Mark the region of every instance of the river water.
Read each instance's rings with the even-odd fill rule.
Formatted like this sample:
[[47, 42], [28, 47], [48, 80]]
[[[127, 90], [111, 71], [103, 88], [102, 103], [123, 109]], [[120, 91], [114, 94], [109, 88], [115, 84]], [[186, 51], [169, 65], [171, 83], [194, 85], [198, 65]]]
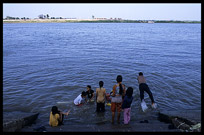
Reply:
[[87, 85], [91, 85], [94, 92], [98, 86], [98, 82], [102, 80], [107, 92], [110, 92], [114, 84], [116, 84], [116, 75], [123, 75], [123, 83], [128, 87], [133, 87], [134, 91], [133, 93], [134, 99], [132, 106], [131, 120], [137, 120], [146, 115], [151, 115], [152, 110], [150, 106], [150, 100], [147, 94], [145, 94], [145, 100], [150, 109], [146, 113], [142, 113], [140, 105], [138, 84], [136, 79], [139, 72], [143, 72], [149, 86], [158, 105], [158, 111], [169, 110], [201, 110], [201, 24], [189, 24], [157, 23], [153, 24], [141, 23], [15, 23], [11, 24], [3, 24], [3, 113], [16, 111], [27, 112], [40, 112], [39, 119], [47, 124], [49, 120], [49, 114], [52, 106], [57, 105], [61, 110], [65, 111], [71, 109], [70, 115], [65, 119], [71, 122], [84, 123], [96, 123], [102, 121], [111, 120], [111, 114], [110, 107], [106, 105], [106, 112], [103, 114], [95, 114], [96, 103], [88, 103], [80, 107], [74, 106], [73, 101], [85, 89]]

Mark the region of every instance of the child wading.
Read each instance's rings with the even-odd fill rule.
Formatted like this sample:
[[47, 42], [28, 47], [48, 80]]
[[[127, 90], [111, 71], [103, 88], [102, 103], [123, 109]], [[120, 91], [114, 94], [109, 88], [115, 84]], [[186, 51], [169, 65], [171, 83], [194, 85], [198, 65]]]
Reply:
[[133, 100], [132, 93], [133, 95], [133, 88], [132, 87], [128, 87], [127, 91], [126, 92], [126, 96], [125, 94], [124, 100], [122, 106], [123, 111], [124, 109], [124, 124], [129, 124], [130, 119], [131, 117], [130, 116], [131, 108], [131, 104]]
[[92, 90], [90, 85], [87, 85], [87, 89], [86, 94], [88, 98], [88, 102], [90, 102], [94, 101], [94, 91]]
[[52, 126], [56, 126], [63, 125], [63, 121], [64, 115], [69, 115], [70, 109], [69, 111], [65, 113], [61, 111], [59, 111], [57, 106], [53, 106], [50, 113], [49, 125]]
[[100, 112], [100, 111], [103, 112], [105, 111], [105, 101], [106, 91], [104, 87], [103, 89], [103, 83], [104, 85], [103, 81], [100, 81], [99, 84], [100, 88], [97, 88], [96, 91], [96, 96], [97, 106], [97, 110], [95, 111]]
[[122, 97], [125, 96], [125, 86], [126, 85], [122, 84], [122, 76], [120, 75], [118, 75], [116, 79], [117, 82], [118, 83], [113, 86], [113, 92], [111, 96], [112, 96], [111, 103], [112, 119], [112, 124], [114, 124], [114, 120], [116, 109], [117, 107], [117, 121], [119, 125], [120, 121], [120, 114], [122, 107], [121, 109], [122, 103]]

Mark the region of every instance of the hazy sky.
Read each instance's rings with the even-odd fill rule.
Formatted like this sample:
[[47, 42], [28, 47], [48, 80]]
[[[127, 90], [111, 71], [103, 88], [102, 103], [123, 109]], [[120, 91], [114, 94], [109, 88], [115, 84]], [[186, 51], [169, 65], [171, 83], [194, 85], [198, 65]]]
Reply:
[[143, 4], [145, 3], [100, 3], [102, 4], [94, 3], [79, 3], [81, 4], [73, 3], [59, 3], [61, 4], [55, 3], [38, 3], [40, 4], [34, 3], [35, 4], [29, 3], [24, 3], [26, 4], [20, 3], [21, 4], [15, 3], [3, 3], [3, 18], [7, 17], [5, 16], [19, 17], [38, 18], [38, 15], [43, 14], [49, 14], [50, 17], [76, 18], [81, 19], [91, 19], [93, 14], [97, 18], [120, 18], [124, 19], [143, 20], [201, 20], [201, 3], [180, 3], [182, 4], [177, 3], [173, 4], [173, 3], [168, 4], [168, 3], [161, 4], [155, 3]]

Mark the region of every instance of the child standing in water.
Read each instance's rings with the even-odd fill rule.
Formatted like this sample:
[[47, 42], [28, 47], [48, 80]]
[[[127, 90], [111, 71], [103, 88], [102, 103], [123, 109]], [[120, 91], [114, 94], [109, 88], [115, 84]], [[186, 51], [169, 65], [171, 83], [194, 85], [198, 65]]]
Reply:
[[112, 124], [114, 124], [114, 120], [116, 109], [117, 111], [117, 121], [119, 125], [120, 123], [120, 114], [122, 107], [121, 109], [122, 103], [122, 99], [123, 101], [122, 97], [125, 96], [125, 86], [126, 85], [122, 84], [122, 76], [120, 75], [118, 75], [116, 79], [117, 82], [118, 83], [113, 86], [113, 93], [110, 95], [112, 96], [111, 103], [112, 119]]
[[70, 109], [69, 111], [65, 113], [61, 111], [59, 111], [57, 106], [53, 106], [50, 113], [49, 125], [54, 127], [55, 126], [63, 125], [63, 121], [64, 115], [69, 115]]
[[97, 88], [96, 91], [96, 96], [97, 106], [97, 110], [95, 111], [99, 112], [101, 111], [104, 112], [105, 110], [105, 102], [106, 90], [107, 89], [103, 88], [103, 83], [104, 85], [103, 81], [100, 81], [99, 83], [99, 87], [101, 88]]
[[129, 124], [130, 119], [131, 105], [131, 104], [133, 100], [132, 93], [133, 95], [133, 88], [132, 87], [128, 87], [127, 91], [126, 92], [126, 96], [125, 94], [124, 100], [122, 106], [123, 111], [124, 109], [124, 124]]

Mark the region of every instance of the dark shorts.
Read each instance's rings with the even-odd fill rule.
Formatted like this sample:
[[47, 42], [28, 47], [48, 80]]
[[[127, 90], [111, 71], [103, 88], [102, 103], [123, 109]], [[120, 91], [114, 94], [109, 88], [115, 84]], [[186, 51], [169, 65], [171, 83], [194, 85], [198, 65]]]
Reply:
[[152, 102], [153, 103], [154, 103], [154, 99], [152, 93], [149, 88], [147, 84], [145, 83], [141, 83], [139, 86], [140, 94], [140, 96], [141, 102], [144, 98], [144, 91], [147, 92]]
[[103, 103], [97, 103], [97, 110], [95, 111], [100, 112], [104, 112], [105, 110], [105, 102]]
[[149, 88], [147, 84], [146, 83], [142, 83], [139, 85], [139, 89], [143, 91], [149, 91]]

